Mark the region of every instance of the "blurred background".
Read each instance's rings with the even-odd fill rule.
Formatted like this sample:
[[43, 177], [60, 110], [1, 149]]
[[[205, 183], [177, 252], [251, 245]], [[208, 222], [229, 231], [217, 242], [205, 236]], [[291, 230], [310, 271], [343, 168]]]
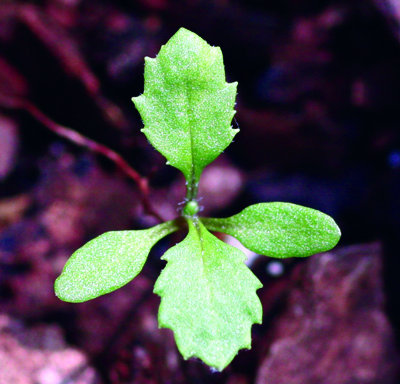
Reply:
[[[236, 0], [77, 0], [0, 1], [0, 384], [18, 383], [37, 384], [97, 383], [360, 384], [399, 383], [400, 291], [400, 3], [396, 0], [290, 0], [274, 1]], [[144, 56], [155, 57], [160, 48], [181, 26], [191, 30], [211, 44], [222, 48], [228, 82], [239, 81], [234, 127], [241, 128], [232, 145], [203, 173], [200, 192], [203, 214], [224, 217], [238, 212], [247, 205], [265, 201], [287, 201], [324, 211], [337, 221], [344, 236], [332, 252], [303, 259], [275, 260], [250, 254], [249, 265], [265, 286], [258, 291], [264, 310], [264, 324], [253, 326], [253, 348], [240, 353], [223, 373], [215, 373], [198, 360], [184, 361], [177, 351], [171, 331], [157, 328], [158, 297], [151, 290], [164, 264], [159, 257], [183, 235], [172, 235], [154, 248], [142, 273], [131, 283], [113, 293], [83, 304], [67, 304], [54, 297], [53, 284], [71, 253], [87, 241], [108, 230], [145, 228], [178, 215], [184, 194], [184, 179], [144, 138], [140, 117], [130, 99], [143, 91]], [[132, 179], [104, 155], [116, 150], [141, 176]], [[138, 187], [138, 181], [149, 182], [149, 190]], [[108, 147], [98, 147], [76, 133]]]

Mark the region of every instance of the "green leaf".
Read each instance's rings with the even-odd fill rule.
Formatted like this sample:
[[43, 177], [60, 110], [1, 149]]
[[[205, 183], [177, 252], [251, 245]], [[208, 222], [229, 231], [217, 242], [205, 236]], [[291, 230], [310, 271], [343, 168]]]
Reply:
[[162, 297], [158, 317], [160, 327], [173, 329], [178, 349], [186, 359], [193, 356], [199, 358], [209, 365], [219, 370], [224, 369], [236, 355], [240, 348], [251, 348], [251, 327], [253, 323], [261, 323], [263, 309], [255, 291], [263, 286], [243, 262], [247, 258], [241, 251], [224, 243], [207, 231], [200, 221], [193, 221], [188, 219], [189, 232], [185, 240], [167, 251], [163, 257], [168, 263], [155, 284], [154, 292]]
[[145, 230], [108, 232], [92, 240], [76, 251], [67, 262], [62, 273], [55, 282], [55, 293], [61, 300], [69, 302], [83, 302], [118, 289], [133, 279], [141, 270], [153, 245], [163, 237], [178, 229], [176, 221], [170, 221]]
[[132, 99], [143, 120], [145, 128], [142, 130], [154, 147], [166, 157], [169, 164], [184, 172], [190, 191], [189, 198], [191, 200], [197, 194], [197, 186], [202, 170], [220, 154], [231, 142], [238, 130], [230, 128], [233, 117], [237, 83], [226, 84], [222, 54], [220, 48], [210, 46], [197, 35], [185, 29], [181, 28], [161, 49], [156, 59], [145, 57], [145, 80], [144, 93], [140, 96]]
[[339, 240], [341, 235], [339, 227], [331, 217], [319, 211], [290, 203], [275, 202], [252, 205], [232, 217], [222, 219], [208, 218], [200, 218], [209, 230], [226, 233], [235, 237], [247, 248], [259, 254], [277, 258], [304, 257], [329, 250], [335, 246]]

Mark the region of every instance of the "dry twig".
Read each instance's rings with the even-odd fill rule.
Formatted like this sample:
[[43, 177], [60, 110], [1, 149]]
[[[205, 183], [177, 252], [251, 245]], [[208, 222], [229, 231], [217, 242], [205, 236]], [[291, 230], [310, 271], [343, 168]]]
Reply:
[[5, 96], [0, 93], [0, 105], [6, 108], [23, 110], [27, 112], [46, 127], [58, 135], [63, 137], [76, 144], [87, 148], [91, 151], [105, 156], [118, 166], [118, 167], [125, 175], [134, 180], [138, 187], [141, 194], [141, 200], [145, 211], [156, 218], [161, 222], [165, 220], [155, 211], [149, 199], [149, 188], [148, 179], [142, 176], [135, 170], [116, 152], [106, 146], [88, 138], [70, 128], [60, 125], [52, 120], [37, 108], [34, 104], [27, 100], [15, 97]]

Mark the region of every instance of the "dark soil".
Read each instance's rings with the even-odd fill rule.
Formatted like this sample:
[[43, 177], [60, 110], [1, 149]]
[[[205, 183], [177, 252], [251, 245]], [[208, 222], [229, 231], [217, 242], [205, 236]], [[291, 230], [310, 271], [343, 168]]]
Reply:
[[[78, 0], [8, 1], [0, 2], [0, 366], [5, 363], [9, 376], [0, 374], [0, 384], [18, 383], [228, 383], [389, 384], [398, 382], [400, 327], [400, 86], [400, 9], [395, 0], [299, 1], [262, 2], [239, 0]], [[222, 217], [237, 213], [247, 205], [265, 201], [286, 201], [318, 209], [334, 217], [344, 234], [338, 247], [332, 254], [283, 262], [283, 275], [271, 275], [271, 258], [257, 257], [251, 267], [265, 287], [258, 291], [264, 308], [263, 326], [253, 326], [253, 350], [241, 352], [223, 373], [213, 373], [201, 361], [184, 361], [176, 348], [171, 331], [157, 328], [158, 297], [151, 290], [164, 264], [159, 257], [183, 235], [172, 235], [154, 248], [142, 273], [131, 283], [117, 291], [83, 304], [67, 304], [54, 297], [53, 284], [69, 256], [88, 240], [109, 230], [146, 228], [157, 223], [157, 214], [168, 220], [176, 216], [184, 195], [184, 180], [147, 141], [141, 131], [142, 122], [129, 98], [142, 93], [144, 56], [154, 57], [162, 46], [180, 27], [186, 27], [223, 51], [228, 81], [239, 82], [234, 126], [241, 129], [234, 142], [205, 172], [200, 193], [205, 214]], [[150, 191], [141, 188], [108, 158], [55, 133], [46, 117], [119, 153], [150, 184]]]

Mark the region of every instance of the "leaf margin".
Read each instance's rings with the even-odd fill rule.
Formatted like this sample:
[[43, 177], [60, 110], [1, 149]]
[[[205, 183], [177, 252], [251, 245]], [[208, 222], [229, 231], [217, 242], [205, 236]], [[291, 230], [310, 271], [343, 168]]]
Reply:
[[[336, 246], [341, 237], [341, 233], [340, 229], [332, 217], [318, 210], [291, 203], [283, 202], [268, 202], [255, 204], [248, 206], [240, 212], [227, 218], [201, 218], [206, 228], [212, 231], [225, 233], [234, 237], [250, 250], [261, 255], [278, 258], [301, 257], [307, 257], [322, 252], [326, 252]], [[277, 218], [285, 218], [294, 221], [302, 219], [302, 223], [297, 225], [297, 232], [295, 227], [291, 228], [272, 228], [268, 231], [265, 227], [268, 219], [266, 216], [264, 222], [255, 220], [253, 223], [249, 223], [253, 218], [259, 216], [261, 211], [269, 211], [269, 218], [273, 220]], [[302, 247], [296, 248], [288, 244], [294, 237], [298, 242], [301, 234], [308, 231], [310, 236], [303, 236], [302, 241], [304, 243]], [[259, 229], [263, 227], [265, 239], [262, 241], [256, 241], [252, 232], [263, 232]], [[314, 234], [312, 230], [313, 225], [319, 228], [314, 228]], [[274, 239], [275, 240], [268, 239], [268, 235]], [[241, 221], [246, 222], [246, 224], [240, 224]], [[286, 236], [282, 236], [282, 230]], [[317, 240], [318, 235], [322, 236]], [[315, 242], [310, 245], [313, 240]]]
[[[222, 371], [232, 360], [237, 354], [240, 349], [251, 349], [251, 333], [253, 324], [261, 324], [262, 320], [262, 307], [256, 291], [262, 287], [261, 283], [244, 263], [246, 257], [243, 252], [234, 247], [223, 242], [210, 233], [198, 219], [188, 219], [189, 232], [184, 240], [168, 250], [161, 259], [167, 260], [167, 264], [161, 273], [155, 284], [153, 292], [161, 297], [161, 301], [158, 314], [159, 328], [167, 328], [173, 331], [176, 344], [180, 352], [185, 360], [195, 356], [200, 359], [209, 366], [218, 371]], [[166, 300], [166, 290], [162, 287], [163, 279], [168, 279], [166, 273], [170, 273], [173, 277], [177, 279], [176, 274], [172, 272], [171, 265], [170, 255], [178, 249], [184, 247], [184, 242], [188, 240], [193, 234], [197, 234], [199, 239], [204, 240], [205, 236], [209, 236], [232, 253], [241, 258], [239, 265], [243, 264], [243, 268], [238, 272], [237, 265], [232, 263], [236, 273], [243, 279], [245, 275], [242, 270], [246, 271], [253, 281], [249, 285], [254, 284], [250, 288], [252, 297], [250, 305], [254, 306], [252, 315], [249, 315], [247, 323], [248, 328], [245, 340], [240, 342], [241, 344], [232, 349], [231, 353], [224, 357], [216, 357], [211, 353], [206, 351], [198, 350], [192, 347], [188, 347], [189, 343], [188, 338], [183, 336], [182, 325], [173, 324], [180, 313], [176, 306], [172, 306], [168, 307], [168, 300]], [[180, 281], [190, 281], [190, 279], [181, 278]], [[191, 284], [195, 276], [191, 273]], [[180, 267], [179, 271], [185, 270]], [[223, 339], [225, 343], [228, 339]]]
[[[196, 34], [184, 28], [180, 28], [161, 48], [156, 58], [145, 57], [145, 80], [144, 93], [132, 99], [143, 120], [144, 126], [142, 131], [155, 149], [167, 158], [167, 163], [183, 172], [188, 186], [188, 201], [196, 198], [199, 179], [204, 168], [213, 161], [228, 147], [239, 130], [233, 128], [231, 124], [233, 117], [236, 112], [234, 108], [238, 82], [226, 83], [222, 53], [219, 47], [213, 47]], [[210, 115], [216, 113], [213, 123], [208, 123], [209, 129], [198, 129], [194, 136], [189, 125], [189, 134], [178, 123], [181, 119], [183, 107], [173, 110], [174, 106], [169, 103], [168, 107], [170, 111], [156, 103], [154, 96], [158, 92], [164, 92], [158, 99], [165, 100], [165, 77], [170, 81], [174, 81], [185, 73], [185, 65], [182, 70], [177, 70], [183, 62], [190, 66], [195, 72], [210, 60], [209, 55], [215, 56], [219, 67], [216, 71], [200, 71], [196, 80], [195, 88], [201, 88], [201, 77], [210, 76], [208, 72], [216, 72], [216, 77], [207, 83], [207, 88], [201, 90], [204, 97], [211, 89], [218, 90], [218, 102], [215, 101], [215, 112], [211, 108], [210, 100], [204, 99], [204, 103], [193, 103], [188, 110], [188, 115], [193, 114], [192, 118], [198, 115], [198, 105], [205, 104], [207, 108], [202, 119], [196, 117], [195, 122], [202, 128], [204, 121], [210, 120]], [[168, 120], [174, 121], [172, 129], [164, 122]], [[171, 98], [176, 87], [172, 87], [168, 94]], [[208, 53], [196, 61], [203, 50]], [[192, 56], [188, 56], [186, 49], [192, 49]], [[214, 129], [217, 133], [210, 141], [210, 132], [214, 135]], [[207, 131], [208, 139], [200, 139]], [[158, 67], [162, 67], [163, 73], [157, 73]], [[169, 139], [172, 143], [170, 149], [166, 143]], [[192, 75], [188, 70], [188, 79]], [[173, 119], [169, 116], [170, 112], [174, 117]], [[208, 154], [204, 148], [208, 147]], [[163, 110], [162, 114], [157, 108]], [[217, 98], [214, 93], [213, 98]], [[216, 86], [220, 87], [219, 91]]]
[[[81, 303], [114, 291], [132, 281], [141, 271], [146, 261], [151, 248], [162, 238], [179, 229], [178, 219], [166, 222], [144, 230], [109, 231], [91, 240], [75, 251], [67, 261], [62, 272], [54, 283], [54, 290], [56, 295], [60, 300], [73, 303]], [[122, 272], [120, 264], [111, 253], [120, 255], [134, 250], [138, 246], [136, 259], [132, 256], [125, 256], [125, 267], [129, 266], [133, 270]], [[103, 270], [109, 278], [104, 278], [104, 275], [98, 275]], [[115, 243], [123, 242], [119, 248]]]

